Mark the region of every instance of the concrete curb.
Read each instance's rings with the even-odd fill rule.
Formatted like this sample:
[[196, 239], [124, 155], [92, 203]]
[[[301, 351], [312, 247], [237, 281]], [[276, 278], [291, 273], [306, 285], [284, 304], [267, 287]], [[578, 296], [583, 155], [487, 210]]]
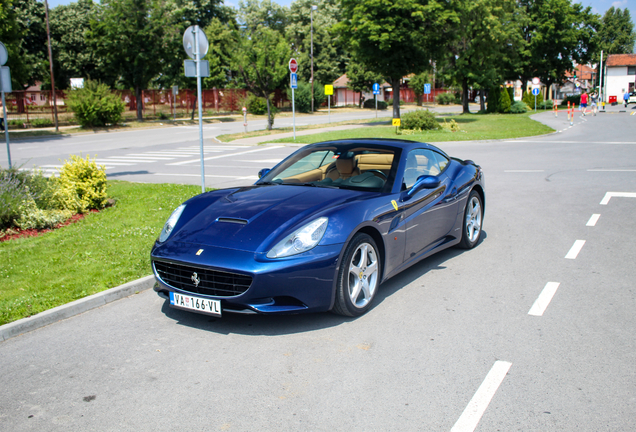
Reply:
[[109, 289], [55, 308], [40, 313], [31, 317], [21, 319], [11, 323], [0, 326], [0, 341], [4, 341], [8, 339], [34, 330], [56, 322], [82, 313], [151, 288], [155, 282], [154, 276], [150, 275], [114, 288]]

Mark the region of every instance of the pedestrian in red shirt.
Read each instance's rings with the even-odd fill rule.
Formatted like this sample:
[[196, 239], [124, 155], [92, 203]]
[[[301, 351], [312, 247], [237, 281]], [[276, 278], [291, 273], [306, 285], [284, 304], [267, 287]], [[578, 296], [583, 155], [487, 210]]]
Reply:
[[588, 94], [584, 91], [580, 99], [580, 106], [584, 117], [586, 114], [587, 107], [588, 101]]

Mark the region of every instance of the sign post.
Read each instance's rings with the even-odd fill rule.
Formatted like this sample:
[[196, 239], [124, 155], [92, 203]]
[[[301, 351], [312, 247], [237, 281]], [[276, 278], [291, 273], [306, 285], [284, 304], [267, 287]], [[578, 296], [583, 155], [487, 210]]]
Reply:
[[0, 41], [0, 89], [3, 108], [3, 123], [5, 134], [5, 139], [7, 148], [8, 162], [9, 169], [12, 168], [8, 127], [8, 121], [6, 109], [5, 92], [12, 92], [11, 84], [10, 69], [4, 66], [8, 59], [8, 52], [4, 44]]
[[201, 164], [201, 175], [202, 193], [205, 193], [205, 179], [204, 156], [202, 120], [201, 72], [200, 68], [201, 58], [205, 56], [208, 52], [209, 44], [205, 33], [201, 31], [198, 25], [187, 27], [183, 37], [183, 43], [186, 53], [195, 60], [197, 84], [197, 96], [199, 127], [200, 154]]
[[331, 97], [333, 94], [333, 85], [325, 85], [325, 89], [324, 93], [328, 96], [328, 121], [330, 124], [330, 103]]
[[377, 117], [377, 97], [380, 93], [380, 88], [378, 83], [374, 83], [373, 86], [373, 91], [375, 102], [375, 109], [376, 119]]
[[289, 62], [290, 78], [290, 86], [292, 90], [292, 102], [293, 124], [293, 137], [295, 141], [296, 139], [295, 116], [295, 100], [294, 91], [297, 87], [297, 76], [298, 64], [296, 59], [292, 58]]
[[246, 133], [248, 132], [247, 125], [246, 115], [247, 113], [247, 108], [244, 106], [242, 109], [244, 118], [244, 122], [245, 132]]
[[428, 95], [427, 96], [427, 104], [429, 101], [429, 95], [431, 92], [431, 85], [430, 83], [426, 83], [425, 85], [424, 83], [424, 94]]

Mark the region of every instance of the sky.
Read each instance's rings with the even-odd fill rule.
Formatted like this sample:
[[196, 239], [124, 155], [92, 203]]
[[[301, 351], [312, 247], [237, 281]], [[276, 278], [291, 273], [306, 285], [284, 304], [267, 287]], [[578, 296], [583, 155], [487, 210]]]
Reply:
[[[603, 15], [609, 8], [613, 6], [617, 8], [625, 9], [625, 8], [629, 9], [633, 23], [636, 19], [636, 0], [580, 0], [579, 3], [586, 7], [591, 6], [593, 12]], [[48, 0], [49, 8], [53, 8], [58, 5], [63, 4], [70, 4], [72, 0]], [[277, 0], [273, 1], [283, 6], [289, 6], [292, 2], [292, 0]], [[230, 0], [225, 3], [233, 5], [238, 5], [238, 0]]]

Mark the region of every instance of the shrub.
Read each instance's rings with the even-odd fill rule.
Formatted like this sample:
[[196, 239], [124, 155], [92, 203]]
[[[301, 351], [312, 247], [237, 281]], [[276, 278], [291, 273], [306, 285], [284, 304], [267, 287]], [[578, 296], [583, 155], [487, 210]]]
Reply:
[[561, 103], [562, 106], [567, 106], [568, 102], [570, 102], [570, 104], [580, 105], [580, 95], [570, 95], [572, 96], [567, 96]]
[[49, 119], [45, 118], [36, 118], [30, 121], [30, 122], [33, 127], [49, 127], [54, 125], [53, 121]]
[[247, 101], [247, 105], [246, 106], [249, 113], [255, 115], [262, 115], [267, 114], [267, 106], [265, 98], [255, 96], [251, 94]]
[[[324, 85], [316, 84], [314, 86], [314, 106], [316, 110], [325, 102], [327, 97], [324, 93]], [[333, 99], [332, 102], [333, 104]]]
[[554, 105], [554, 101], [549, 99], [546, 99], [548, 100], [544, 100], [540, 105], [538, 102], [537, 107], [537, 109], [550, 110], [552, 110]]
[[47, 210], [39, 209], [33, 199], [29, 197], [24, 199], [19, 207], [19, 212], [20, 216], [15, 221], [15, 225], [23, 229], [35, 229], [52, 228], [65, 221], [72, 216], [72, 212], [67, 210]]
[[[375, 99], [366, 99], [363, 104], [363, 108], [375, 109]], [[377, 102], [377, 106], [379, 110], [386, 110], [388, 106], [386, 101], [378, 100]]]
[[107, 85], [94, 81], [87, 80], [82, 88], [69, 91], [67, 102], [79, 124], [84, 127], [104, 126], [108, 124], [114, 125], [120, 122], [125, 108], [125, 104], [117, 94], [113, 94]]
[[506, 113], [510, 112], [511, 105], [511, 101], [507, 89], [504, 88], [500, 93], [499, 98], [498, 108], [498, 112], [502, 113]]
[[411, 130], [433, 130], [440, 129], [440, 125], [436, 120], [433, 113], [428, 110], [417, 110], [406, 113], [402, 116], [400, 129]]
[[516, 114], [525, 113], [529, 110], [527, 106], [524, 102], [520, 101], [516, 101], [511, 105], [509, 113]]
[[488, 95], [487, 106], [487, 113], [494, 113], [499, 112], [499, 102], [501, 91], [501, 89], [498, 85], [489, 89]]
[[458, 132], [460, 129], [459, 124], [453, 119], [452, 118], [450, 122], [446, 122], [445, 118], [444, 121], [441, 125], [442, 128], [449, 131], [454, 132]]
[[58, 197], [57, 198], [61, 208], [73, 211], [84, 212], [89, 209], [100, 209], [104, 207], [107, 201], [107, 183], [105, 170], [103, 166], [98, 167], [94, 160], [90, 160], [89, 155], [84, 159], [75, 155], [71, 155], [71, 162], [67, 161], [60, 170]]
[[[296, 112], [308, 113], [311, 112], [311, 84], [303, 82], [298, 82], [298, 88], [294, 90], [294, 108]], [[292, 89], [287, 87], [287, 98], [291, 103], [292, 97]], [[314, 93], [315, 91], [315, 86], [314, 87]]]
[[436, 102], [441, 105], [448, 105], [452, 103], [455, 103], [455, 95], [452, 93], [446, 92], [448, 93], [442, 93], [436, 96]]
[[14, 220], [20, 217], [19, 207], [26, 194], [28, 197], [28, 190], [16, 175], [16, 171], [14, 170], [4, 170], [0, 171], [0, 228], [5, 228], [13, 225]]

